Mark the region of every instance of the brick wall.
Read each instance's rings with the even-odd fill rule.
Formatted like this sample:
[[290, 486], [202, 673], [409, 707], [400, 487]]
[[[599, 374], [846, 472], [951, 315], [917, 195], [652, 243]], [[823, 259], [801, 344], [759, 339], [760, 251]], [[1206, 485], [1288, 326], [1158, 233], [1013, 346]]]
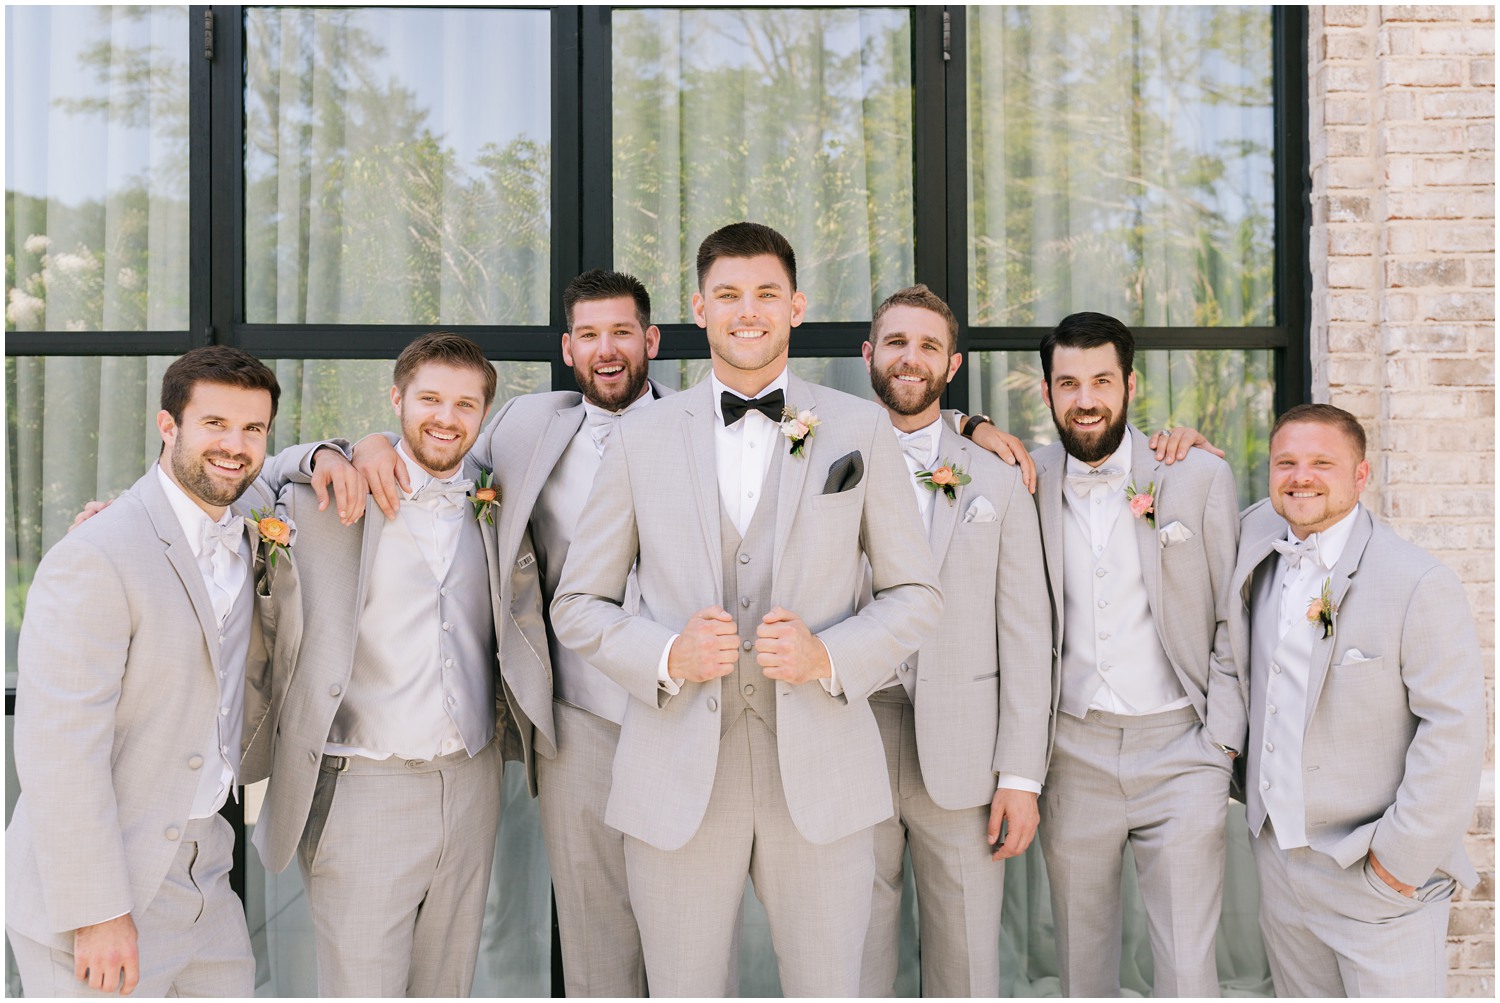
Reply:
[[[1312, 7], [1309, 26], [1313, 399], [1343, 406], [1361, 418], [1371, 436], [1372, 480], [1364, 500], [1400, 534], [1439, 555], [1466, 583], [1485, 655], [1489, 733], [1495, 734], [1494, 337], [1495, 161], [1494, 8], [1459, 6], [1339, 6]], [[1480, 887], [1455, 901], [1449, 934], [1450, 994], [1494, 997], [1494, 751], [1492, 743], [1468, 847], [1482, 877]]]

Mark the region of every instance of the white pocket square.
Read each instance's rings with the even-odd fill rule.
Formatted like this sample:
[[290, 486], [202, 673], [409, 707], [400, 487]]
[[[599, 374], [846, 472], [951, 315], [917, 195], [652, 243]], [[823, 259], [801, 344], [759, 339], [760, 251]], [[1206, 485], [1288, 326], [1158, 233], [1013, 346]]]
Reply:
[[1343, 663], [1358, 662], [1362, 662], [1371, 660], [1369, 656], [1364, 655], [1358, 648], [1350, 648], [1345, 654], [1342, 660]]
[[1158, 530], [1160, 545], [1164, 547], [1191, 539], [1195, 534], [1178, 520]]
[[972, 501], [963, 518], [963, 523], [989, 523], [997, 521], [997, 516], [992, 504], [984, 496], [978, 496]]

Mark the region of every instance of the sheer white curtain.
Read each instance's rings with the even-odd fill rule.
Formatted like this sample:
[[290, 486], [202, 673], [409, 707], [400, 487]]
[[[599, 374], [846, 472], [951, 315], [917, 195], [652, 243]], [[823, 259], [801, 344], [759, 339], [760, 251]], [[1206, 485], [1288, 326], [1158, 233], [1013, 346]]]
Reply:
[[613, 13], [614, 266], [638, 276], [653, 293], [656, 321], [689, 321], [697, 245], [710, 231], [745, 218], [773, 226], [789, 239], [798, 253], [799, 283], [809, 292], [809, 320], [867, 319], [880, 299], [912, 281], [912, 100], [910, 12], [902, 10], [801, 9], [727, 9], [719, 10], [624, 10]]
[[547, 322], [550, 270], [550, 14], [539, 10], [461, 10], [252, 8], [245, 15], [246, 47], [246, 314], [251, 322], [288, 323], [534, 324]]

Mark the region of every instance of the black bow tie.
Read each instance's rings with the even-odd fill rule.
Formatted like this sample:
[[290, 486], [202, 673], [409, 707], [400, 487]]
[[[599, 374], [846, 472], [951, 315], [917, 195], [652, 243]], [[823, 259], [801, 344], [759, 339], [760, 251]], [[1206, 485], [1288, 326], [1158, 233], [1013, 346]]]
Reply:
[[773, 422], [781, 422], [784, 406], [784, 392], [779, 388], [759, 398], [744, 399], [727, 390], [721, 393], [721, 406], [725, 427], [731, 426], [751, 411], [759, 411]]

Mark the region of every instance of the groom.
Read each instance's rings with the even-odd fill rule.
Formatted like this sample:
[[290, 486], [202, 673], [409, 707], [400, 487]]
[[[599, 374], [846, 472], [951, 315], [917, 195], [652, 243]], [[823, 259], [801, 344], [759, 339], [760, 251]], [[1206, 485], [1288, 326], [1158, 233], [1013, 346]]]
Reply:
[[[801, 324], [807, 303], [796, 285], [795, 255], [783, 236], [763, 224], [735, 223], [710, 235], [699, 248], [694, 320], [707, 331], [714, 369], [708, 381], [622, 420], [605, 452], [588, 507], [596, 516], [581, 523], [567, 564], [551, 610], [557, 638], [629, 692], [605, 821], [626, 834], [627, 873], [653, 995], [722, 995], [746, 874], [768, 911], [784, 989], [788, 995], [856, 995], [874, 875], [872, 827], [893, 811], [879, 734], [866, 699], [889, 669], [889, 652], [914, 650], [940, 614], [940, 594], [900, 452], [881, 408], [795, 378], [787, 370], [790, 329]], [[875, 602], [854, 613], [864, 554], [872, 564]], [[638, 571], [641, 614], [629, 615], [622, 607], [632, 566]]]

